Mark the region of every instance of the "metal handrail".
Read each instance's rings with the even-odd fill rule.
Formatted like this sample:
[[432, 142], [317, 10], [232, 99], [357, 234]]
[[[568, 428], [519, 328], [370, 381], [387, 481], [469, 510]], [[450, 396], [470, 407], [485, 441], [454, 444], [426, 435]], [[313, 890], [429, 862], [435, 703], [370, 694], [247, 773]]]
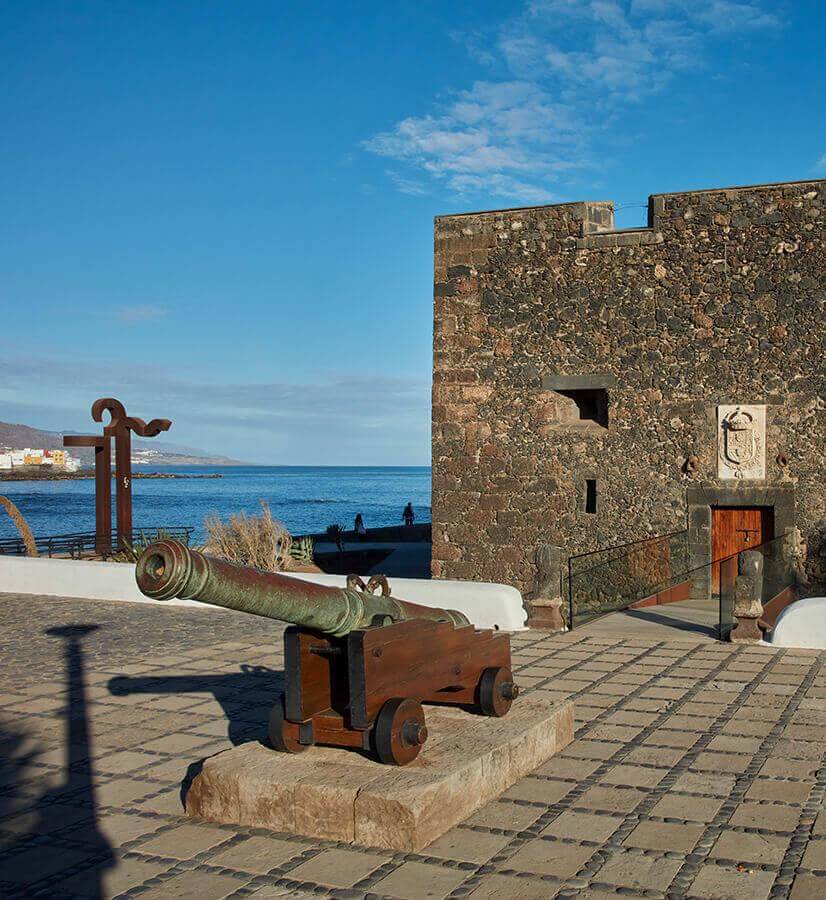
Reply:
[[[34, 542], [39, 552], [47, 553], [50, 557], [56, 552], [68, 552], [73, 558], [76, 552], [79, 556], [86, 550], [95, 550], [97, 537], [94, 531], [34, 537]], [[154, 526], [133, 529], [129, 543], [134, 544], [136, 540], [161, 533], [188, 544], [195, 529], [191, 526]], [[21, 538], [0, 539], [0, 555], [26, 555], [26, 548]], [[117, 552], [120, 542], [118, 534], [113, 532], [112, 539], [113, 554]]]

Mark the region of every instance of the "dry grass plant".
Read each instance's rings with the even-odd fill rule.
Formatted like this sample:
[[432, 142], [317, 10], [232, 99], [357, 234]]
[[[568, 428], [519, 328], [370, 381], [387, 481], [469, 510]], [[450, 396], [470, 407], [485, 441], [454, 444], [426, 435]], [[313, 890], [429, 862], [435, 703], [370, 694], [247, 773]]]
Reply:
[[26, 548], [27, 556], [37, 558], [39, 555], [33, 535], [24, 517], [16, 505], [8, 498], [4, 496], [0, 496], [0, 506], [4, 507], [9, 516], [16, 527]]
[[242, 512], [230, 517], [226, 523], [217, 515], [207, 517], [204, 523], [206, 538], [202, 549], [205, 554], [225, 559], [232, 562], [268, 571], [283, 571], [290, 568], [292, 538], [288, 530], [279, 522], [272, 517], [268, 504], [261, 500], [261, 515], [248, 515]]

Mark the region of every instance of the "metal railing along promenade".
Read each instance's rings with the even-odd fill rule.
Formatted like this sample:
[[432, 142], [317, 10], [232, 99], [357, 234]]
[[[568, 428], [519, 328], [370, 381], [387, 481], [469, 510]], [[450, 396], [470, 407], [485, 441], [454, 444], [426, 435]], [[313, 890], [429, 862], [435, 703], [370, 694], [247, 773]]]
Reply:
[[[34, 541], [39, 553], [48, 557], [59, 556], [68, 556], [72, 558], [80, 558], [85, 555], [92, 556], [96, 555], [96, 533], [91, 531], [35, 537]], [[195, 528], [188, 526], [161, 526], [134, 530], [128, 543], [131, 547], [147, 545], [160, 536], [173, 538], [188, 545]], [[21, 537], [0, 539], [0, 555], [16, 555], [25, 556], [27, 552], [25, 544]], [[117, 555], [121, 542], [116, 532], [112, 534], [112, 555]]]

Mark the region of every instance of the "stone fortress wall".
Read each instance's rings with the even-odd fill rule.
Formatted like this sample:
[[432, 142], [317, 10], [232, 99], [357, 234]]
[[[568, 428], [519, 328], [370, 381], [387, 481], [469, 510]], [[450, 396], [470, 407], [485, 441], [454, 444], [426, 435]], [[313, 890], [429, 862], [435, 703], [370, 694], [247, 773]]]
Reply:
[[[542, 542], [560, 545], [568, 555], [689, 527], [695, 565], [710, 559], [710, 504], [774, 505], [776, 534], [796, 524], [808, 541], [808, 573], [824, 582], [826, 543], [823, 474], [824, 444], [824, 180], [651, 196], [648, 228], [613, 230], [613, 203], [589, 202], [438, 217], [435, 222], [435, 289], [433, 401], [433, 576], [498, 581], [528, 589], [534, 576], [533, 552]], [[764, 477], [718, 478], [718, 405], [765, 406]]]

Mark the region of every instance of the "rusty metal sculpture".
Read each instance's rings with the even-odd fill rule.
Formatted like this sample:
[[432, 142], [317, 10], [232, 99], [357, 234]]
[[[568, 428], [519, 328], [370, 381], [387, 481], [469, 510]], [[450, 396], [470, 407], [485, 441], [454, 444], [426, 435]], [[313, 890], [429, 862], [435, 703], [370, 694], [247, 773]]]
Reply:
[[140, 437], [153, 437], [169, 429], [172, 423], [167, 419], [154, 419], [147, 423], [138, 417], [127, 416], [124, 405], [115, 398], [100, 398], [93, 403], [91, 411], [94, 422], [103, 422], [104, 412], [110, 412], [110, 422], [104, 426], [103, 436], [67, 435], [62, 439], [65, 447], [93, 447], [95, 451], [96, 505], [96, 553], [106, 556], [112, 553], [111, 498], [111, 439], [115, 441], [116, 505], [118, 545], [123, 548], [132, 541], [132, 498], [131, 431]]
[[143, 594], [158, 601], [178, 597], [292, 623], [283, 636], [287, 687], [270, 714], [269, 735], [273, 747], [284, 752], [300, 752], [315, 743], [373, 751], [380, 761], [402, 766], [416, 758], [428, 736], [421, 702], [471, 706], [487, 716], [504, 716], [519, 692], [510, 672], [510, 636], [490, 630], [476, 630], [461, 612], [415, 605], [393, 597], [385, 580], [376, 582], [382, 595], [357, 590], [358, 579], [348, 579], [348, 588], [327, 587], [277, 573], [269, 573], [205, 556], [171, 539], [150, 544], [136, 564], [136, 581]]

